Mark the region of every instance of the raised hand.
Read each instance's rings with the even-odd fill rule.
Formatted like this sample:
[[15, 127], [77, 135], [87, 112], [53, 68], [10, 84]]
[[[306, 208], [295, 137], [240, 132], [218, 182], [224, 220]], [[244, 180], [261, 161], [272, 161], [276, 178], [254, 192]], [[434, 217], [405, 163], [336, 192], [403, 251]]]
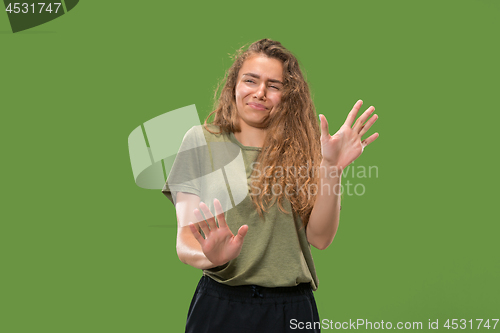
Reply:
[[[208, 260], [217, 266], [222, 265], [235, 258], [239, 255], [242, 247], [244, 238], [248, 230], [248, 226], [244, 225], [240, 227], [236, 236], [233, 235], [226, 222], [222, 207], [219, 201], [215, 198], [214, 203], [215, 211], [217, 215], [218, 227], [214, 217], [205, 203], [201, 202], [199, 205], [204, 214], [207, 219], [206, 221], [202, 216], [199, 209], [194, 209], [194, 214], [199, 222], [195, 223], [189, 223], [190, 229], [196, 239], [200, 244], [204, 253]], [[197, 226], [203, 231], [205, 238], [201, 235]]]
[[373, 106], [369, 107], [357, 120], [352, 127], [352, 125], [363, 102], [360, 99], [354, 106], [348, 115], [346, 120], [337, 132], [332, 136], [329, 135], [328, 123], [324, 115], [320, 115], [321, 129], [321, 142], [323, 161], [329, 165], [338, 167], [341, 171], [359, 157], [364, 149], [368, 145], [378, 138], [379, 134], [375, 133], [370, 136], [366, 139], [362, 141], [362, 137], [370, 128], [379, 117], [375, 114], [370, 118], [371, 115], [375, 109]]

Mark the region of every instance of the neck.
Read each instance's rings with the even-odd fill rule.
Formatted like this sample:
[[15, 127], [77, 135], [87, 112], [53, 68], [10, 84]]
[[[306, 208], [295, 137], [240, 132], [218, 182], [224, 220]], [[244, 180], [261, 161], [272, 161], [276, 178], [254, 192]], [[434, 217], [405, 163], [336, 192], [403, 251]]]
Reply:
[[267, 131], [266, 129], [262, 129], [250, 126], [241, 122], [240, 126], [241, 128], [241, 132], [235, 132], [234, 135], [239, 142], [244, 146], [257, 147], [263, 147], [264, 142]]

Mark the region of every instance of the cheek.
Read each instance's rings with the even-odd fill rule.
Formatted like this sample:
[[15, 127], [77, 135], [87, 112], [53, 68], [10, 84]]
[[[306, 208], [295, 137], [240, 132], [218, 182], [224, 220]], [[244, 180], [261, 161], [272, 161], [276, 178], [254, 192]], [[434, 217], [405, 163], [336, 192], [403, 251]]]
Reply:
[[275, 104], [275, 106], [279, 104], [281, 101], [281, 93], [279, 94], [274, 95], [272, 99], [273, 103], [274, 106]]
[[240, 86], [237, 86], [235, 90], [235, 95], [236, 105], [239, 111], [243, 106], [244, 104], [244, 101], [243, 101], [247, 94], [246, 91], [247, 90]]
[[244, 87], [239, 87], [238, 89], [237, 87], [235, 94], [237, 99], [242, 99], [249, 95], [250, 93], [249, 89]]

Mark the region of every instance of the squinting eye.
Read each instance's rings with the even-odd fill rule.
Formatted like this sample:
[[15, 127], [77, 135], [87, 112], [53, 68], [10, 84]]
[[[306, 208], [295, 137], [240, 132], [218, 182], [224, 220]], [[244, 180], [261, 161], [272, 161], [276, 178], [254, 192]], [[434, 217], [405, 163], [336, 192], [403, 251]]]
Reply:
[[279, 87], [273, 86], [270, 87], [273, 88], [277, 90], [279, 90]]
[[249, 82], [254, 83], [254, 81], [252, 80], [248, 80], [250, 79], [243, 81], [245, 82]]

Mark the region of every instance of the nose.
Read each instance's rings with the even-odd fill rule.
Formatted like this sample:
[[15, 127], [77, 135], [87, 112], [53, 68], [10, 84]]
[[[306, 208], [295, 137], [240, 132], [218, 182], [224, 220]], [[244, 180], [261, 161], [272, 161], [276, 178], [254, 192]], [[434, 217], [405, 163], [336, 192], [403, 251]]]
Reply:
[[266, 97], [266, 88], [265, 84], [262, 84], [258, 86], [256, 91], [255, 92], [255, 96], [257, 99], [264, 100]]

